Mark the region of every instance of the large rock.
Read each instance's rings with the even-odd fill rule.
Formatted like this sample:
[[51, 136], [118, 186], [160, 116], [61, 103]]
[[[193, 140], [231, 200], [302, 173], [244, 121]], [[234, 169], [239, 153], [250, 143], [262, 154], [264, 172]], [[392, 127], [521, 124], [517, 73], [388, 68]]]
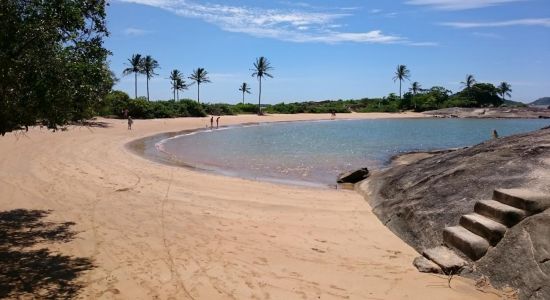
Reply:
[[489, 277], [494, 286], [501, 288], [507, 285], [519, 287], [519, 294], [521, 299], [550, 299], [550, 209], [542, 213], [526, 219], [522, 222], [508, 230], [504, 237], [495, 248], [491, 250], [481, 259], [476, 264], [479, 271]]
[[[550, 127], [537, 131], [488, 141], [472, 147], [430, 157], [405, 165], [396, 166], [374, 174], [359, 185], [358, 190], [365, 195], [372, 207], [374, 212], [384, 224], [419, 252], [442, 244], [444, 228], [458, 225], [462, 215], [474, 213], [474, 204], [480, 200], [491, 199], [494, 190], [516, 188], [537, 190], [550, 195]], [[550, 262], [528, 255], [535, 245], [545, 245], [550, 242], [550, 227], [541, 223], [537, 226], [524, 226], [542, 214], [529, 217], [513, 227], [498, 245], [487, 252], [486, 257], [494, 257], [494, 264], [487, 263], [485, 268], [478, 268], [484, 274], [488, 276], [492, 284], [499, 286], [509, 285], [519, 289], [522, 299], [550, 299], [550, 280], [545, 280], [550, 272]], [[508, 257], [509, 267], [504, 267], [504, 262], [496, 263], [499, 256]], [[515, 242], [510, 236], [518, 237]], [[547, 249], [541, 246], [536, 246], [540, 249]], [[486, 260], [485, 256], [478, 263]]]
[[369, 170], [366, 167], [361, 169], [353, 171], [343, 173], [338, 176], [337, 183], [350, 183], [354, 184], [363, 180], [367, 178], [369, 174]]
[[430, 260], [422, 256], [421, 256], [414, 258], [413, 264], [417, 269], [420, 272], [427, 273], [431, 273], [442, 274], [443, 272], [441, 268], [436, 264]]

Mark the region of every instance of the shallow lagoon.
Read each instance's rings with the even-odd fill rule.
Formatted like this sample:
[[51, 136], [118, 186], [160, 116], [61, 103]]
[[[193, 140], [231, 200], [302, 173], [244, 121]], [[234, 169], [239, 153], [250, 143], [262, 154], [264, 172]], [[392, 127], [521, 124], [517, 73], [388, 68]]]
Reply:
[[371, 169], [382, 167], [388, 163], [390, 158], [398, 153], [461, 147], [474, 145], [492, 138], [493, 129], [497, 130], [501, 137], [534, 130], [550, 125], [550, 120], [537, 119], [378, 119], [376, 120], [346, 120], [276, 123], [266, 123], [250, 126], [221, 128], [217, 130], [200, 131], [163, 140], [158, 144], [158, 148], [167, 153], [175, 159], [188, 165], [229, 175], [256, 179], [312, 185], [334, 185], [336, 176], [343, 171], [361, 168], [365, 166]]

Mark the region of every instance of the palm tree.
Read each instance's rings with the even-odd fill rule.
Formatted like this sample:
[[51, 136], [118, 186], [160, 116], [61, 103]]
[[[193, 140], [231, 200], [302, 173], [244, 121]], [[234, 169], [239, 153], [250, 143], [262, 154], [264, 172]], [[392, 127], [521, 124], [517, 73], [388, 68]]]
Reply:
[[137, 74], [142, 72], [141, 71], [141, 65], [142, 61], [141, 54], [133, 54], [131, 58], [128, 59], [129, 64], [129, 67], [123, 70], [123, 75], [129, 75], [133, 73], [134, 73], [135, 77], [135, 98], [137, 98]]
[[422, 89], [421, 85], [417, 82], [413, 82], [410, 89], [409, 90], [413, 93], [413, 97], [414, 109], [416, 109], [416, 105], [415, 98], [416, 94], [420, 91], [422, 91]]
[[405, 65], [398, 65], [396, 69], [395, 76], [393, 79], [394, 81], [399, 80], [400, 84], [399, 91], [400, 89], [400, 99], [402, 99], [402, 94], [401, 89], [402, 81], [406, 79], [409, 80], [410, 74], [410, 72]]
[[147, 100], [150, 101], [149, 92], [149, 81], [153, 76], [157, 75], [159, 75], [155, 73], [155, 69], [159, 68], [159, 66], [158, 62], [149, 55], [146, 56], [146, 57], [142, 59], [142, 63], [141, 72], [142, 74], [146, 75], [147, 83]]
[[461, 82], [461, 83], [465, 88], [469, 90], [476, 82], [476, 81], [473, 75], [472, 74], [468, 74], [466, 77], [465, 81]]
[[203, 68], [198, 68], [192, 71], [194, 72], [188, 78], [194, 81], [197, 85], [197, 100], [199, 104], [200, 102], [200, 84], [203, 83], [207, 83], [211, 82], [207, 76], [208, 72]]
[[243, 95], [242, 102], [244, 105], [244, 99], [245, 93], [251, 94], [250, 89], [250, 88], [246, 82], [243, 82], [241, 86], [239, 87], [239, 91], [241, 91]]
[[472, 74], [468, 74], [466, 77], [465, 81], [461, 82], [461, 83], [465, 88], [468, 93], [468, 94], [471, 99], [471, 88], [475, 85], [476, 81], [473, 75]]
[[259, 81], [259, 86], [258, 107], [258, 114], [260, 115], [262, 114], [261, 109], [261, 95], [262, 79], [265, 75], [266, 76], [270, 78], [274, 77], [268, 72], [273, 69], [270, 65], [270, 63], [264, 56], [257, 58], [253, 65], [254, 67], [252, 77], [257, 77]]
[[511, 85], [506, 82], [501, 82], [498, 88], [498, 94], [500, 94], [502, 98], [503, 102], [505, 100], [505, 96], [507, 96], [511, 97], [511, 91], [512, 93]]
[[174, 98], [174, 102], [176, 100], [177, 82], [179, 80], [181, 80], [182, 73], [179, 70], [175, 69], [173, 70], [172, 70], [169, 77], [172, 82], [172, 86]]
[[187, 90], [189, 86], [189, 85], [186, 84], [185, 80], [181, 79], [183, 78], [178, 78], [176, 81], [176, 88], [177, 100], [179, 100], [179, 91]]

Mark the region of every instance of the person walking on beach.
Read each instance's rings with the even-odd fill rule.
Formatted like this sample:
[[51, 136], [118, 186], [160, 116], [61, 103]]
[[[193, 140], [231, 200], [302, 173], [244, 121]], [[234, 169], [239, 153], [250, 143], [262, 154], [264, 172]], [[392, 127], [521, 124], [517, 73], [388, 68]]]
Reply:
[[216, 119], [216, 128], [220, 127], [219, 126], [219, 121], [220, 117], [219, 115]]
[[214, 118], [215, 117], [211, 116], [210, 123], [211, 125], [210, 127], [212, 130], [213, 126], [213, 122]]
[[133, 120], [131, 116], [128, 116], [128, 130], [131, 130], [132, 128]]

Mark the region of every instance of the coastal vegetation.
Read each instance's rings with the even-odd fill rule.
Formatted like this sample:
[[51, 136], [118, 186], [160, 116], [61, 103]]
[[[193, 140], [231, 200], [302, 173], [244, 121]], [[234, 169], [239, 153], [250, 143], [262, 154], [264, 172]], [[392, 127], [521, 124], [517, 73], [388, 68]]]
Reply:
[[106, 1], [102, 0], [96, 1], [74, 0], [72, 1], [2, 1], [0, 23], [0, 134], [34, 125], [38, 123], [53, 129], [72, 121], [78, 121], [94, 117], [97, 108], [112, 88], [115, 79], [106, 61], [110, 53], [103, 45], [103, 40], [108, 34], [106, 26]]

